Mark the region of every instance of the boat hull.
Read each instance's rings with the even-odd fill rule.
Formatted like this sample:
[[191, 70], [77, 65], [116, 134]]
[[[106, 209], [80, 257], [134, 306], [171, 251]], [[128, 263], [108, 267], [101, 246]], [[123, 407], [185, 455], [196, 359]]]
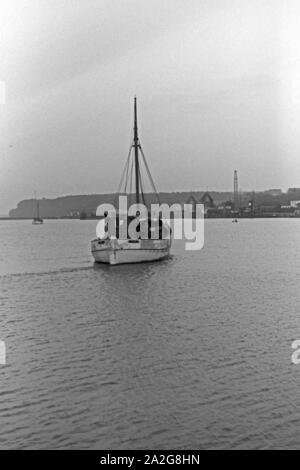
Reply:
[[40, 225], [44, 223], [42, 219], [33, 219], [32, 224], [35, 225]]
[[167, 258], [170, 252], [170, 240], [149, 240], [129, 241], [109, 240], [103, 241], [96, 239], [91, 242], [92, 248], [92, 252], [95, 262], [113, 265], [148, 262], [161, 260]]

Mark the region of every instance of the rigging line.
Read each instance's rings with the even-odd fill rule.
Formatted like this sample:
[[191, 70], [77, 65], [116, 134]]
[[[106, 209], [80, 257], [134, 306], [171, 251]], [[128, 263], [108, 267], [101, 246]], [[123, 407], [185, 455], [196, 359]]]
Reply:
[[130, 174], [130, 178], [129, 195], [129, 203], [131, 206], [132, 194], [133, 178], [133, 171], [134, 163], [134, 159], [132, 158]]
[[142, 166], [140, 163], [139, 170], [140, 176], [141, 192], [142, 197], [144, 205], [148, 206], [146, 204], [146, 197], [144, 191], [142, 177], [141, 170], [142, 172]]
[[[132, 148], [131, 146], [128, 159], [128, 164], [127, 169], [125, 182], [124, 187], [124, 193], [127, 194], [127, 188], [129, 180], [128, 174], [130, 173], [129, 166], [130, 168], [130, 160]], [[132, 162], [131, 163], [132, 165]]]
[[[129, 175], [127, 180], [124, 189], [125, 194], [129, 196], [130, 194], [130, 186], [131, 170], [131, 166], [132, 164], [130, 160], [129, 173]], [[130, 203], [130, 200], [128, 196], [128, 198], [128, 199]]]
[[140, 167], [139, 165], [139, 175], [140, 185], [142, 200], [145, 206], [147, 207], [145, 199], [144, 191], [143, 188], [142, 179]]
[[128, 157], [127, 162], [126, 176], [125, 177], [124, 192], [126, 195], [126, 191], [128, 180], [129, 165], [131, 152], [131, 148], [130, 148]]
[[141, 145], [139, 145], [139, 148], [141, 152], [144, 164], [145, 165], [148, 176], [149, 179], [157, 199], [160, 205], [160, 199], [157, 191], [152, 177], [146, 160], [144, 153], [142, 149]]
[[122, 174], [118, 188], [117, 193], [118, 194], [119, 194], [122, 188], [123, 183], [125, 174], [127, 169], [127, 174], [128, 172], [128, 165], [130, 157], [131, 150], [131, 146], [130, 149], [124, 166]]
[[131, 147], [130, 148], [129, 153], [124, 166], [121, 177], [119, 185], [116, 193], [115, 194], [113, 203], [115, 207], [118, 201], [118, 196], [119, 196], [122, 189], [122, 187], [124, 183], [124, 181], [126, 182], [126, 179], [125, 180], [124, 179], [125, 174], [126, 172], [126, 177], [127, 178], [128, 173], [129, 159], [130, 159]]
[[[128, 178], [129, 167], [130, 157], [132, 149], [133, 134], [133, 130], [131, 128], [130, 137], [130, 143], [128, 155], [126, 160], [117, 191], [117, 192], [114, 199], [114, 203], [116, 203], [117, 198], [120, 193], [122, 191], [122, 187], [124, 183], [124, 192], [126, 195], [126, 190], [127, 186]], [[126, 177], [125, 174], [126, 172]]]

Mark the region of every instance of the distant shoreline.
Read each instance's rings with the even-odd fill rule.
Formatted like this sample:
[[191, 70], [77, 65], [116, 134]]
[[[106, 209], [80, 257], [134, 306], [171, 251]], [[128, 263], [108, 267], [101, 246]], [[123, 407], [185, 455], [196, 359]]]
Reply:
[[[0, 221], [7, 221], [7, 220], [11, 221], [22, 220], [33, 220], [33, 217], [12, 217], [6, 216], [8, 217], [0, 217]], [[43, 217], [44, 220], [80, 220], [79, 217], [72, 217], [74, 218], [68, 217]]]
[[[267, 190], [263, 192], [246, 192], [244, 191], [239, 193], [239, 208], [240, 216], [246, 217], [261, 218], [296, 216], [300, 213], [300, 188], [289, 188], [285, 194], [279, 189]], [[79, 218], [84, 219], [94, 219], [100, 204], [116, 204], [116, 193], [109, 194], [77, 195], [60, 197], [53, 199], [43, 198], [39, 199], [39, 205], [40, 215], [45, 219], [62, 219], [62, 220]], [[198, 191], [191, 191], [189, 192], [160, 192], [159, 196], [161, 203], [165, 203], [170, 207], [174, 204], [180, 204], [182, 208], [184, 204], [190, 203], [194, 205], [198, 203], [204, 203], [205, 208], [209, 218], [230, 218], [234, 216], [234, 205], [232, 193], [212, 191], [208, 192]], [[15, 208], [6, 213], [2, 213], [0, 220], [22, 220], [31, 219], [36, 212], [36, 205], [37, 203], [35, 199], [26, 199], [19, 202]], [[153, 193], [146, 193], [147, 205], [157, 203], [157, 196]], [[299, 201], [299, 211], [295, 205]]]
[[[276, 219], [280, 218], [287, 219], [300, 219], [300, 214], [299, 216], [291, 215], [263, 215], [259, 216], [238, 216], [237, 218], [238, 220], [247, 219]], [[84, 219], [80, 219], [79, 217], [43, 217], [44, 220], [54, 220], [58, 221], [63, 220], [79, 220], [83, 222], [90, 220], [100, 220], [100, 217], [88, 217]], [[22, 221], [26, 220], [31, 221], [34, 219], [31, 217], [0, 217], [0, 221]], [[232, 219], [237, 217], [233, 216], [234, 215], [228, 216], [222, 215], [224, 216], [213, 216], [205, 217], [205, 219]]]

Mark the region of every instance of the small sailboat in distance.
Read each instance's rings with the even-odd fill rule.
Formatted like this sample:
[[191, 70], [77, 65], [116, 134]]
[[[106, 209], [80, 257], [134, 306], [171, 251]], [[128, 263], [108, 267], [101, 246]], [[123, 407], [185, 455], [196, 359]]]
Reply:
[[43, 219], [40, 216], [39, 206], [39, 202], [36, 196], [36, 192], [35, 194], [36, 206], [36, 214], [33, 219], [32, 222], [33, 225], [40, 225], [44, 223]]
[[234, 223], [238, 223], [239, 207], [239, 194], [238, 183], [238, 179], [237, 170], [235, 170], [234, 173], [234, 219], [231, 221]]
[[[116, 230], [115, 234], [109, 234], [108, 225], [109, 214], [98, 223], [102, 225], [101, 232], [97, 230], [97, 237], [91, 241], [91, 252], [96, 262], [114, 265], [132, 263], [138, 263], [161, 260], [167, 258], [169, 255], [171, 244], [171, 230], [168, 224], [160, 215], [153, 214], [149, 215], [149, 206], [147, 204], [141, 170], [142, 162], [153, 192], [156, 196], [157, 201], [160, 205], [159, 197], [156, 189], [138, 137], [137, 112], [137, 101], [135, 97], [134, 102], [134, 134], [133, 141], [130, 147], [129, 153], [121, 179], [117, 195], [123, 194], [133, 198], [134, 203], [147, 208], [147, 215], [143, 218], [139, 216], [139, 222], [137, 226], [137, 236], [133, 237], [130, 233], [129, 226], [134, 217], [129, 216], [125, 209], [125, 215], [119, 211], [115, 216], [115, 222]], [[138, 209], [137, 216], [141, 215]], [[152, 235], [156, 230], [156, 236]], [[142, 227], [146, 227], [144, 231]]]

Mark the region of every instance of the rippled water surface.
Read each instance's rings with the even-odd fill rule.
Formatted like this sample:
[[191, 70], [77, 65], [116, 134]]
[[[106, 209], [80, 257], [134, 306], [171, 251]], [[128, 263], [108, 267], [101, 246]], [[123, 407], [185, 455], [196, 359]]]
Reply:
[[7, 351], [7, 364], [0, 366], [0, 448], [190, 449], [217, 448], [300, 448], [300, 367], [291, 364], [291, 343], [300, 337], [300, 219], [262, 220], [244, 220], [232, 225], [231, 220], [207, 220], [205, 226], [205, 248], [198, 252], [184, 252], [182, 242], [174, 242], [172, 258], [163, 262], [110, 267], [93, 264], [88, 245], [95, 232], [95, 221], [46, 221], [43, 226], [32, 226], [30, 221], [0, 221], [0, 339], [5, 340]]

